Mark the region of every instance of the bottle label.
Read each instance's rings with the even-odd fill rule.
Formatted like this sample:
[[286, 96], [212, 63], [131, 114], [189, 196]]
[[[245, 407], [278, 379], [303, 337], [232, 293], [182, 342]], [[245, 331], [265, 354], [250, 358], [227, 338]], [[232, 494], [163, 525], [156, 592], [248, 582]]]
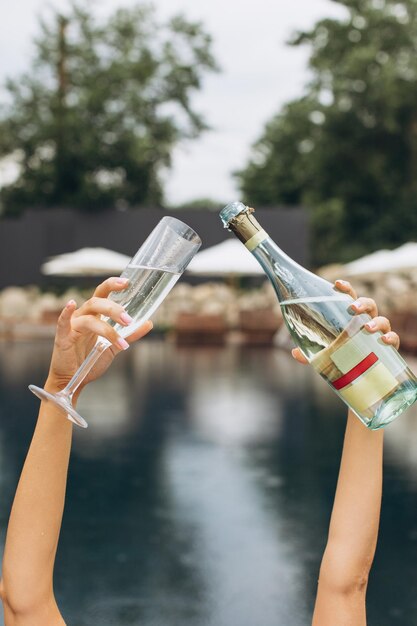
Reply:
[[340, 394], [351, 407], [358, 412], [363, 412], [382, 399], [399, 385], [398, 381], [392, 375], [383, 363], [379, 362], [378, 364], [371, 368], [359, 378], [347, 387], [339, 390]]
[[[332, 361], [340, 371], [344, 374], [357, 365], [372, 352], [381, 362], [385, 364], [394, 377], [398, 376], [407, 366], [405, 362], [393, 347], [382, 343], [380, 340], [382, 333], [370, 333], [363, 328], [351, 336], [337, 349], [333, 351], [330, 357]], [[351, 327], [355, 331], [353, 323]], [[354, 319], [359, 321], [358, 316]]]
[[370, 354], [356, 365], [354, 366], [339, 378], [338, 378], [331, 383], [335, 389], [340, 390], [346, 387], [353, 382], [360, 376], [368, 370], [378, 361], [378, 357], [372, 351]]
[[407, 368], [406, 364], [395, 349], [380, 342], [381, 333], [368, 333], [364, 328], [351, 335], [359, 321], [357, 316], [353, 322], [336, 340], [334, 344], [318, 353], [312, 361], [312, 365], [322, 375], [355, 411], [362, 413], [380, 401], [397, 387], [399, 383], [398, 376]]

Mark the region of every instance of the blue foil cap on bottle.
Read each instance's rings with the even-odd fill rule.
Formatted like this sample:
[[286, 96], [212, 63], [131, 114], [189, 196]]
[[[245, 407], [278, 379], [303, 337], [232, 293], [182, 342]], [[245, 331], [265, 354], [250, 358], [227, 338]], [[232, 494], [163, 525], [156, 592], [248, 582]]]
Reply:
[[236, 202], [229, 203], [226, 207], [224, 207], [220, 213], [220, 218], [225, 228], [229, 229], [229, 224], [231, 220], [241, 213], [247, 211], [248, 207], [241, 202], [236, 201]]

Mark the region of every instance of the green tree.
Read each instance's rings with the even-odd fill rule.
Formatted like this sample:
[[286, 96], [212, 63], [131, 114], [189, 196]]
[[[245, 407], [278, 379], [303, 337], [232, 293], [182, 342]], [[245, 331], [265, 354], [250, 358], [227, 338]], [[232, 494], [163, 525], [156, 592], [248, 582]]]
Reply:
[[69, 206], [94, 211], [113, 206], [124, 207], [161, 203], [164, 199], [160, 173], [170, 165], [172, 150], [180, 139], [197, 137], [206, 127], [204, 120], [193, 108], [190, 101], [193, 92], [201, 88], [204, 73], [217, 69], [211, 51], [211, 39], [199, 23], [192, 23], [178, 15], [165, 24], [157, 22], [153, 6], [141, 4], [131, 9], [120, 9], [102, 24], [79, 4], [73, 4], [65, 17], [55, 12], [50, 20], [41, 22], [40, 34], [35, 43], [35, 55], [29, 72], [16, 79], [7, 81], [7, 102], [0, 110], [0, 158], [15, 156], [21, 170], [17, 180], [0, 191], [2, 213], [11, 214], [31, 206]]
[[255, 145], [252, 158], [245, 168], [237, 174], [245, 198], [252, 203], [272, 206], [278, 203], [290, 205], [303, 204], [311, 208], [314, 231], [314, 262], [321, 263], [337, 260], [344, 261], [382, 245], [393, 247], [417, 235], [417, 0], [332, 0], [345, 8], [345, 15], [338, 19], [322, 19], [310, 31], [298, 33], [291, 42], [294, 46], [309, 45], [311, 52], [309, 62], [312, 76], [303, 97], [288, 104], [266, 127], [262, 136]]

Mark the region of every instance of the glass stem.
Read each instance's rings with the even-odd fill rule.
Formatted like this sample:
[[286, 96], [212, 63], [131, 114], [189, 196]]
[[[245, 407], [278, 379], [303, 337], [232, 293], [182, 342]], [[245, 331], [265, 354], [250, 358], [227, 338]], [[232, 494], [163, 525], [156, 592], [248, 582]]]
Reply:
[[106, 340], [101, 338], [97, 342], [95, 346], [75, 373], [65, 388], [56, 395], [64, 396], [71, 401], [73, 395], [78, 388], [94, 366], [102, 354], [111, 344]]

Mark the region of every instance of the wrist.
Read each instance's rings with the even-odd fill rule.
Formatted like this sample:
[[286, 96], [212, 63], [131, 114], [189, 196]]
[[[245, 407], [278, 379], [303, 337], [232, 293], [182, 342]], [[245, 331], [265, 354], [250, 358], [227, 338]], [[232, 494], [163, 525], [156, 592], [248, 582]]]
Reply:
[[[45, 391], [51, 394], [56, 394], [63, 391], [66, 387], [69, 381], [70, 380], [63, 380], [54, 376], [50, 372], [45, 382], [44, 387]], [[72, 397], [72, 403], [75, 407], [79, 396], [82, 389], [80, 386], [74, 393]]]

